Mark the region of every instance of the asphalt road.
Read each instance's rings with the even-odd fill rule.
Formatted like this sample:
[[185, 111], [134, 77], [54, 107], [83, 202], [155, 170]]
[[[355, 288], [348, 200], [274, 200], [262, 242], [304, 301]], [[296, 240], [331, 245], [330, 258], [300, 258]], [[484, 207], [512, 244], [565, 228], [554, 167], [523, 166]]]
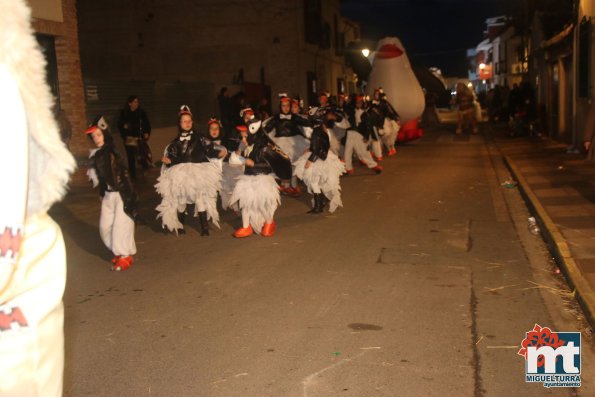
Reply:
[[88, 186], [74, 186], [66, 200], [51, 211], [64, 230], [68, 253], [68, 281], [64, 300], [66, 341], [65, 396], [359, 396], [595, 396], [592, 340], [583, 335], [582, 389], [547, 389], [539, 384], [525, 384], [524, 358], [516, 354], [525, 335], [537, 323], [557, 331], [581, 331], [580, 313], [568, 297], [541, 240], [527, 231], [527, 211], [517, 191], [499, 186], [508, 175], [495, 148], [481, 136], [454, 136], [450, 129], [427, 132], [423, 140], [399, 147], [397, 156], [384, 160], [385, 172], [378, 176], [359, 166], [354, 176], [342, 178], [344, 208], [331, 215], [308, 215], [308, 198], [284, 198], [277, 215], [277, 234], [271, 238], [252, 237], [238, 241], [230, 235], [241, 222], [233, 213], [223, 213], [221, 230], [211, 230], [211, 237], [199, 237], [197, 219], [191, 222], [185, 237], [163, 234], [153, 211], [159, 197], [150, 188], [155, 169], [141, 186], [143, 213], [151, 224], [137, 228], [138, 261], [126, 273], [109, 272], [111, 254], [103, 247], [97, 231], [99, 204], [96, 193]]

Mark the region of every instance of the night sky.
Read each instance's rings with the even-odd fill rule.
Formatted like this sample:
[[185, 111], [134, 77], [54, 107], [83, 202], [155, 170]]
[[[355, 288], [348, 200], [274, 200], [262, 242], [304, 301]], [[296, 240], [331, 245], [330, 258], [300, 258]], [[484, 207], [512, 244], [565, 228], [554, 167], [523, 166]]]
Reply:
[[446, 77], [456, 76], [463, 77], [467, 76], [466, 57], [466, 49], [474, 47], [483, 39], [486, 18], [507, 14], [517, 10], [523, 0], [365, 0], [342, 0], [342, 15], [361, 23], [362, 39], [377, 40], [386, 36], [395, 36], [399, 37], [414, 65], [440, 68]]

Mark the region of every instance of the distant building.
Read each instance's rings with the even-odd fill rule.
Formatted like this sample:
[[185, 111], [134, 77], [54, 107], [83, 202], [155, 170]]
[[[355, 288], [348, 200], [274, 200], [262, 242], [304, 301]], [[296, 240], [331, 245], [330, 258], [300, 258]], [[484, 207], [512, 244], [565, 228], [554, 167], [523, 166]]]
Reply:
[[80, 24], [81, 56], [87, 94], [87, 104], [90, 109], [103, 108], [115, 112], [122, 106], [127, 95], [133, 93], [141, 96], [141, 106], [147, 108], [156, 125], [172, 125], [179, 104], [187, 103], [202, 121], [218, 112], [216, 98], [221, 87], [228, 87], [231, 93], [243, 91], [247, 103], [254, 103], [265, 97], [275, 110], [279, 92], [302, 96], [309, 104], [315, 103], [321, 90], [348, 93], [354, 91], [356, 78], [345, 64], [344, 51], [348, 42], [359, 39], [359, 25], [340, 16], [340, 0], [302, 0], [261, 2], [249, 0], [220, 1], [206, 0], [169, 0], [137, 1], [103, 0], [78, 2]]
[[47, 79], [58, 106], [64, 110], [65, 114], [72, 126], [72, 139], [70, 143], [70, 149], [80, 157], [87, 150], [88, 144], [80, 132], [84, 130], [86, 123], [84, 94], [80, 64], [77, 19], [76, 0], [27, 0], [32, 10], [32, 24], [38, 41], [43, 49], [47, 62]]
[[595, 50], [595, 41], [593, 31], [593, 17], [595, 13], [595, 0], [576, 0], [575, 14], [572, 8], [555, 12], [549, 11], [541, 11], [535, 12], [532, 20], [529, 41], [529, 81], [536, 89], [536, 99], [539, 110], [541, 128], [551, 137], [567, 143], [572, 150], [578, 150], [581, 145], [586, 117], [590, 102], [594, 99], [593, 55]]
[[505, 17], [487, 18], [484, 39], [475, 49], [468, 50], [469, 74], [470, 80], [474, 77], [479, 91], [485, 91], [497, 85], [510, 87], [514, 84], [525, 84], [525, 88], [535, 92], [536, 111], [536, 128], [550, 137], [567, 143], [570, 150], [578, 150], [582, 143], [587, 113], [591, 101], [595, 100], [593, 92], [595, 84], [594, 74], [595, 35], [594, 30], [595, 0], [575, 0], [571, 2], [552, 2], [540, 4], [530, 2], [526, 9], [529, 27], [522, 21], [513, 21]]

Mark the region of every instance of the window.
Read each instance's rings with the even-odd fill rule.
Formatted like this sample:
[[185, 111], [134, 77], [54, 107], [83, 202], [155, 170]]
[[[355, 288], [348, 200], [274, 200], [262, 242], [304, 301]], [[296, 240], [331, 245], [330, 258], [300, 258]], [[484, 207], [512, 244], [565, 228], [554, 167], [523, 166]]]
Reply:
[[331, 36], [332, 34], [331, 29], [329, 24], [325, 21], [322, 26], [322, 30], [320, 40], [319, 47], [322, 49], [330, 49], [331, 47]]
[[321, 0], [304, 0], [304, 6], [305, 40], [308, 43], [318, 45], [320, 44], [321, 35], [322, 19]]
[[335, 38], [334, 42], [335, 50], [335, 54], [339, 56], [343, 54], [343, 50], [345, 46], [345, 34], [342, 30], [340, 26], [340, 22], [338, 17], [336, 13], [334, 16], [334, 27], [333, 25]]
[[590, 71], [591, 67], [590, 62], [591, 58], [590, 53], [591, 19], [584, 17], [583, 18], [579, 26], [578, 64], [578, 95], [582, 98], [589, 98], [589, 89]]
[[35, 34], [36, 38], [41, 48], [46, 60], [46, 80], [51, 90], [52, 95], [56, 98], [59, 98], [58, 71], [57, 66], [57, 61], [55, 49], [55, 40], [53, 36], [46, 35], [42, 34]]

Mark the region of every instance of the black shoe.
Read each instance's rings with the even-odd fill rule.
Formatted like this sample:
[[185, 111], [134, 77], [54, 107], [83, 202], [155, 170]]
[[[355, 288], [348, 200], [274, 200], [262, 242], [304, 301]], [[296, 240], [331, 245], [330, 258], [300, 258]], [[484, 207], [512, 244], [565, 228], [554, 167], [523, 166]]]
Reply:
[[135, 225], [147, 225], [147, 223], [145, 219], [141, 216], [137, 214], [135, 214], [134, 219]]
[[307, 213], [316, 214], [321, 213], [323, 210], [323, 205], [324, 207], [323, 200], [323, 195], [320, 193], [314, 193], [314, 204], [313, 208]]
[[325, 206], [328, 201], [328, 200], [324, 194], [323, 193], [319, 193], [319, 201], [317, 213], [323, 213], [324, 211]]
[[179, 235], [185, 235], [186, 233], [185, 229], [183, 228], [179, 228], [181, 229], [176, 229], [176, 234]]
[[201, 236], [209, 236], [209, 228], [206, 210], [201, 212], [199, 212], [199, 218], [201, 229]]

